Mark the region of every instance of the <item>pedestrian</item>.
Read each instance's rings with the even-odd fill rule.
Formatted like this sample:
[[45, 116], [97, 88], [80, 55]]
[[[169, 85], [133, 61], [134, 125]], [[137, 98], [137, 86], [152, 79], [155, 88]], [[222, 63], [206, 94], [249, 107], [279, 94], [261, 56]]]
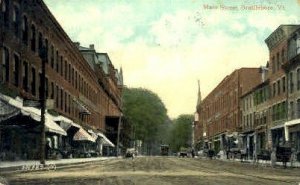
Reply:
[[51, 142], [47, 141], [45, 147], [45, 153], [46, 159], [49, 159], [50, 154], [51, 150], [50, 143]]

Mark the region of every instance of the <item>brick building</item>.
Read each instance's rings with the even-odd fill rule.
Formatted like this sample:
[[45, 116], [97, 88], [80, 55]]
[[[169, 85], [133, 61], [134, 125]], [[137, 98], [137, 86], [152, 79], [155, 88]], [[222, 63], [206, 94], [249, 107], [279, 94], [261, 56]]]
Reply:
[[[2, 104], [8, 107], [5, 109], [6, 117], [2, 115], [1, 123], [0, 138], [1, 147], [6, 150], [10, 150], [16, 154], [22, 154], [27, 149], [20, 147], [14, 149], [11, 145], [15, 142], [22, 144], [23, 136], [22, 138], [23, 131], [18, 130], [25, 130], [32, 133], [31, 140], [34, 140], [33, 148], [37, 148], [36, 135], [39, 131], [37, 124], [32, 124], [32, 117], [28, 118], [24, 115], [25, 109], [22, 104], [24, 99], [37, 100], [41, 99], [40, 95], [43, 89], [40, 82], [42, 73], [41, 68], [43, 60], [46, 64], [45, 94], [49, 102], [54, 102], [52, 107], [48, 107], [47, 115], [51, 113], [56, 119], [60, 126], [63, 127], [63, 122], [76, 123], [71, 126], [79, 128], [74, 137], [79, 142], [82, 140], [91, 141], [85, 131], [96, 134], [94, 138], [96, 140], [98, 137], [97, 133], [107, 132], [107, 128], [113, 127], [113, 133], [118, 127], [122, 116], [121, 105], [121, 95], [123, 82], [122, 71], [118, 72], [110, 61], [106, 63], [101, 59], [94, 61], [88, 59], [83, 51], [79, 49], [77, 45], [73, 43], [46, 6], [42, 0], [29, 0], [25, 1], [15, 0], [1, 0], [0, 33], [0, 52], [1, 63], [0, 70], [0, 77]], [[53, 147], [57, 147], [62, 141], [67, 140], [62, 134], [51, 131], [50, 125], [47, 134], [49, 141], [53, 143]], [[9, 97], [18, 97], [20, 105], [16, 107], [11, 105]], [[23, 125], [22, 129], [16, 130], [4, 131], [4, 129], [10, 129], [9, 125]], [[16, 115], [22, 115], [18, 119], [13, 116], [7, 116], [16, 108]], [[15, 139], [11, 140], [12, 136], [10, 134], [18, 135]], [[26, 119], [28, 124], [19, 124]], [[104, 54], [105, 58], [109, 60], [108, 54]], [[102, 134], [101, 142], [106, 137]], [[101, 58], [101, 54], [97, 54], [97, 58]], [[26, 111], [36, 111], [34, 108]], [[59, 114], [63, 119], [57, 118]], [[34, 121], [39, 121], [39, 117]], [[66, 129], [67, 136], [69, 134]]]
[[224, 78], [212, 92], [208, 94], [206, 98], [202, 101], [197, 110], [199, 117], [198, 127], [203, 129], [203, 133], [195, 132], [195, 136], [198, 140], [197, 142], [202, 139], [204, 140], [204, 146], [209, 148], [213, 148], [217, 152], [224, 149], [229, 147], [233, 147], [234, 141], [237, 135], [237, 133], [241, 128], [241, 117], [242, 117], [240, 109], [240, 96], [252, 88], [260, 82], [259, 68], [243, 68], [236, 70], [232, 73]]

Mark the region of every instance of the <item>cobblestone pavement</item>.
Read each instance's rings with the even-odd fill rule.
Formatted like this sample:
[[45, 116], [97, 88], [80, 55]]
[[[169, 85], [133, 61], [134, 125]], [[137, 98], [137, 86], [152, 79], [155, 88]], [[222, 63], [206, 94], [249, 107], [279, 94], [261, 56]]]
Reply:
[[239, 184], [260, 185], [258, 184], [275, 185], [283, 185], [287, 184], [296, 185], [300, 184], [300, 169], [291, 168], [285, 169], [281, 167], [273, 168], [260, 165], [255, 165], [248, 163], [231, 162], [216, 160], [186, 158], [168, 157], [140, 157], [133, 159], [116, 159], [66, 166], [49, 171], [21, 172], [8, 174], [4, 174], [4, 177], [9, 184], [14, 185], [28, 184], [33, 185], [41, 184], [62, 185], [115, 185], [181, 185], [185, 184], [190, 185], [211, 184], [209, 185], [224, 184], [230, 184], [234, 185]]

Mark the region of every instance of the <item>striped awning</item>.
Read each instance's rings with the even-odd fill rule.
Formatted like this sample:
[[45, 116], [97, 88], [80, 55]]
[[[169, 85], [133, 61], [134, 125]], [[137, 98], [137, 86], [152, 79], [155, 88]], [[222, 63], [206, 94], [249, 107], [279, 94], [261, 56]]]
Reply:
[[73, 140], [78, 141], [88, 141], [95, 142], [96, 140], [96, 139], [92, 137], [89, 133], [82, 128], [80, 128], [76, 133], [73, 138]]
[[103, 144], [104, 146], [108, 146], [115, 147], [115, 146], [103, 133], [99, 132], [97, 132], [97, 135], [103, 139]]

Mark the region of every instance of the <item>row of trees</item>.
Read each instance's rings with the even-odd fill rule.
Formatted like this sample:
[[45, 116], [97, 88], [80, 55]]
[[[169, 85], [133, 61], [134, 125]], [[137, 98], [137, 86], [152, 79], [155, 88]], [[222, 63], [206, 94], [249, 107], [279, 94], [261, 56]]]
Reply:
[[181, 147], [190, 147], [191, 143], [192, 126], [193, 116], [191, 115], [180, 115], [177, 119], [171, 120], [167, 115], [167, 110], [158, 95], [151, 91], [146, 89], [140, 88], [125, 88], [123, 94], [123, 110], [126, 121], [131, 125], [131, 133], [132, 143], [136, 148], [138, 143], [142, 143], [141, 149], [143, 154], [152, 155], [156, 155], [160, 153], [160, 144], [169, 144], [172, 151], [175, 152], [179, 151]]

